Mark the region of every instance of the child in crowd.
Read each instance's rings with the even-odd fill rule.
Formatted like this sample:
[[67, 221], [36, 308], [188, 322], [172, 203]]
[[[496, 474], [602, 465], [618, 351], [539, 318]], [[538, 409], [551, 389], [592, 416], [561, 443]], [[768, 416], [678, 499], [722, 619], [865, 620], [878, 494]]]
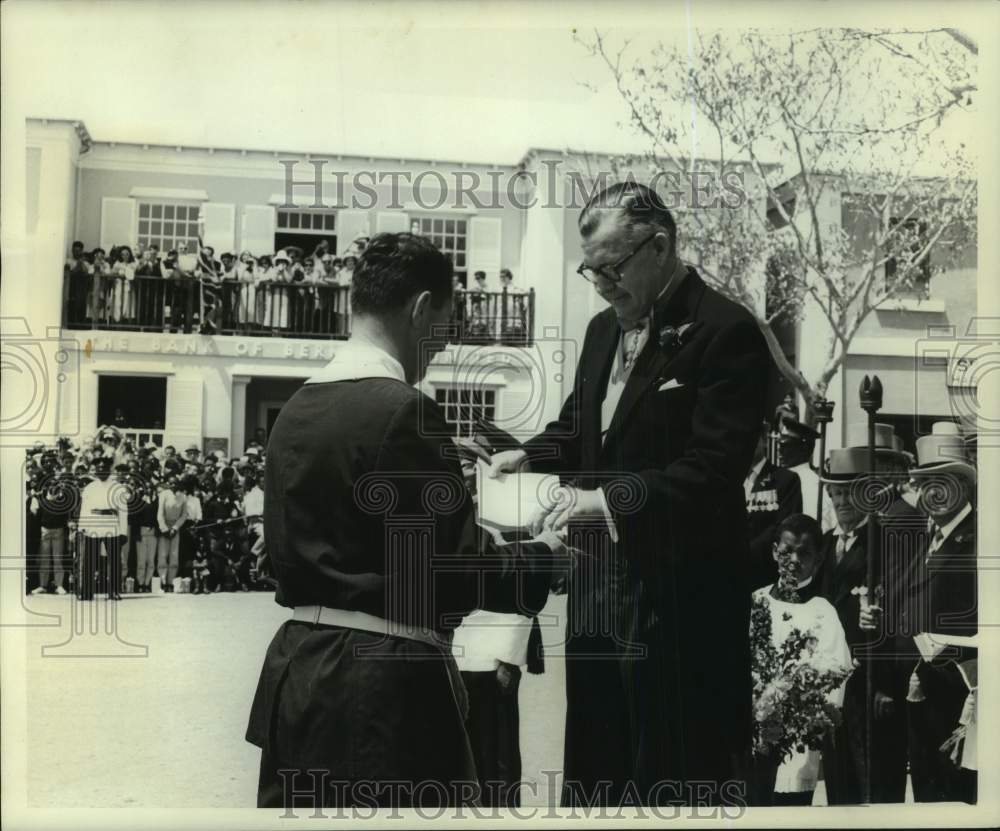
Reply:
[[192, 566], [192, 594], [208, 594], [209, 591], [207, 583], [207, 579], [211, 572], [209, 567], [207, 547], [208, 543], [199, 537]]
[[833, 606], [821, 596], [817, 574], [822, 562], [820, 525], [805, 514], [791, 514], [777, 526], [773, 554], [779, 568], [779, 582], [755, 591], [751, 630], [755, 695], [754, 708], [760, 739], [756, 742], [750, 804], [772, 806], [811, 805], [818, 777], [821, 742], [843, 702], [844, 686], [854, 664], [840, 620]]

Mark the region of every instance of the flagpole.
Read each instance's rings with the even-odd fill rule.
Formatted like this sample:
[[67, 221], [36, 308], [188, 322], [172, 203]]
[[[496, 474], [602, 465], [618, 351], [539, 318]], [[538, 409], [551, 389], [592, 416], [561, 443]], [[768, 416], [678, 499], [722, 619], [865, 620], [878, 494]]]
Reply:
[[[868, 475], [866, 479], [866, 489], [871, 486], [871, 482], [878, 473], [875, 435], [875, 415], [882, 406], [883, 398], [883, 391], [881, 383], [877, 375], [870, 377], [866, 374], [861, 383], [859, 393], [861, 407], [867, 414]], [[872, 715], [874, 690], [873, 686], [871, 654], [865, 654], [865, 717], [866, 721], [865, 744], [864, 799], [866, 804], [871, 804], [872, 798], [871, 780], [872, 746]], [[877, 502], [873, 499], [867, 499], [868, 509], [866, 559], [866, 600], [873, 599], [875, 590], [875, 573], [874, 564], [878, 542], [877, 517]]]

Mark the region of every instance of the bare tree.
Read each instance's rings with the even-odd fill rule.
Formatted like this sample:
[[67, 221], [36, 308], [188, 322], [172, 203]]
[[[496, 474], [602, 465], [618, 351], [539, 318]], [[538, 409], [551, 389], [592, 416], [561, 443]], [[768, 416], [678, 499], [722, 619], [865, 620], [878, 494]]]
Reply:
[[[617, 159], [616, 175], [634, 176], [637, 168], [658, 182], [706, 183], [678, 211], [688, 259], [693, 259], [710, 282], [753, 312], [780, 370], [810, 407], [826, 393], [865, 317], [891, 297], [926, 294], [932, 268], [941, 271], [974, 248], [977, 187], [969, 147], [943, 143], [941, 126], [953, 111], [970, 109], [975, 90], [976, 46], [969, 37], [949, 31], [873, 32], [845, 29], [786, 32], [695, 32], [687, 49], [661, 43], [633, 60], [628, 42], [614, 47], [601, 32], [576, 39], [607, 66], [647, 147], [645, 153]], [[828, 331], [809, 335], [826, 339], [825, 364], [809, 379], [787, 358], [777, 331], [779, 321], [802, 317], [809, 307], [819, 311]], [[733, 178], [746, 184], [746, 198], [734, 199]], [[935, 159], [934, 175], [926, 174], [927, 159]]]

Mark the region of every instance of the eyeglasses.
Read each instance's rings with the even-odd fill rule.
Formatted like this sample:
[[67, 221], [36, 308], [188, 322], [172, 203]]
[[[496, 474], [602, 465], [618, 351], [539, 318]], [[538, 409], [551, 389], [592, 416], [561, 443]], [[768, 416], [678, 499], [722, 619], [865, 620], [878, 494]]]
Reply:
[[627, 254], [615, 263], [594, 267], [581, 263], [576, 272], [593, 284], [598, 283], [598, 278], [602, 278], [613, 283], [619, 283], [623, 278], [621, 269], [627, 261], [637, 254], [642, 248], [656, 237], [661, 232], [657, 231], [642, 241]]

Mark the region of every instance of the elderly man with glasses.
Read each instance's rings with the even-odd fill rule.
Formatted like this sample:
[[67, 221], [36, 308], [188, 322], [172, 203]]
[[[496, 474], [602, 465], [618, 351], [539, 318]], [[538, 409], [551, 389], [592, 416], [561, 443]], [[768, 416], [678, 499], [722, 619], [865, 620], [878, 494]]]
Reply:
[[610, 306], [589, 321], [572, 390], [557, 419], [522, 448], [493, 455], [492, 474], [521, 469], [559, 473], [572, 484], [535, 518], [535, 525], [556, 530], [569, 525], [570, 541], [583, 552], [569, 578], [566, 653], [567, 709], [563, 803], [638, 801], [643, 804], [741, 802], [751, 733], [751, 687], [748, 637], [750, 600], [748, 535], [744, 487], [765, 409], [765, 391], [770, 362], [767, 346], [750, 313], [707, 286], [695, 270], [678, 259], [675, 221], [657, 193], [633, 181], [613, 186], [594, 196], [578, 218], [584, 261], [578, 271]]

